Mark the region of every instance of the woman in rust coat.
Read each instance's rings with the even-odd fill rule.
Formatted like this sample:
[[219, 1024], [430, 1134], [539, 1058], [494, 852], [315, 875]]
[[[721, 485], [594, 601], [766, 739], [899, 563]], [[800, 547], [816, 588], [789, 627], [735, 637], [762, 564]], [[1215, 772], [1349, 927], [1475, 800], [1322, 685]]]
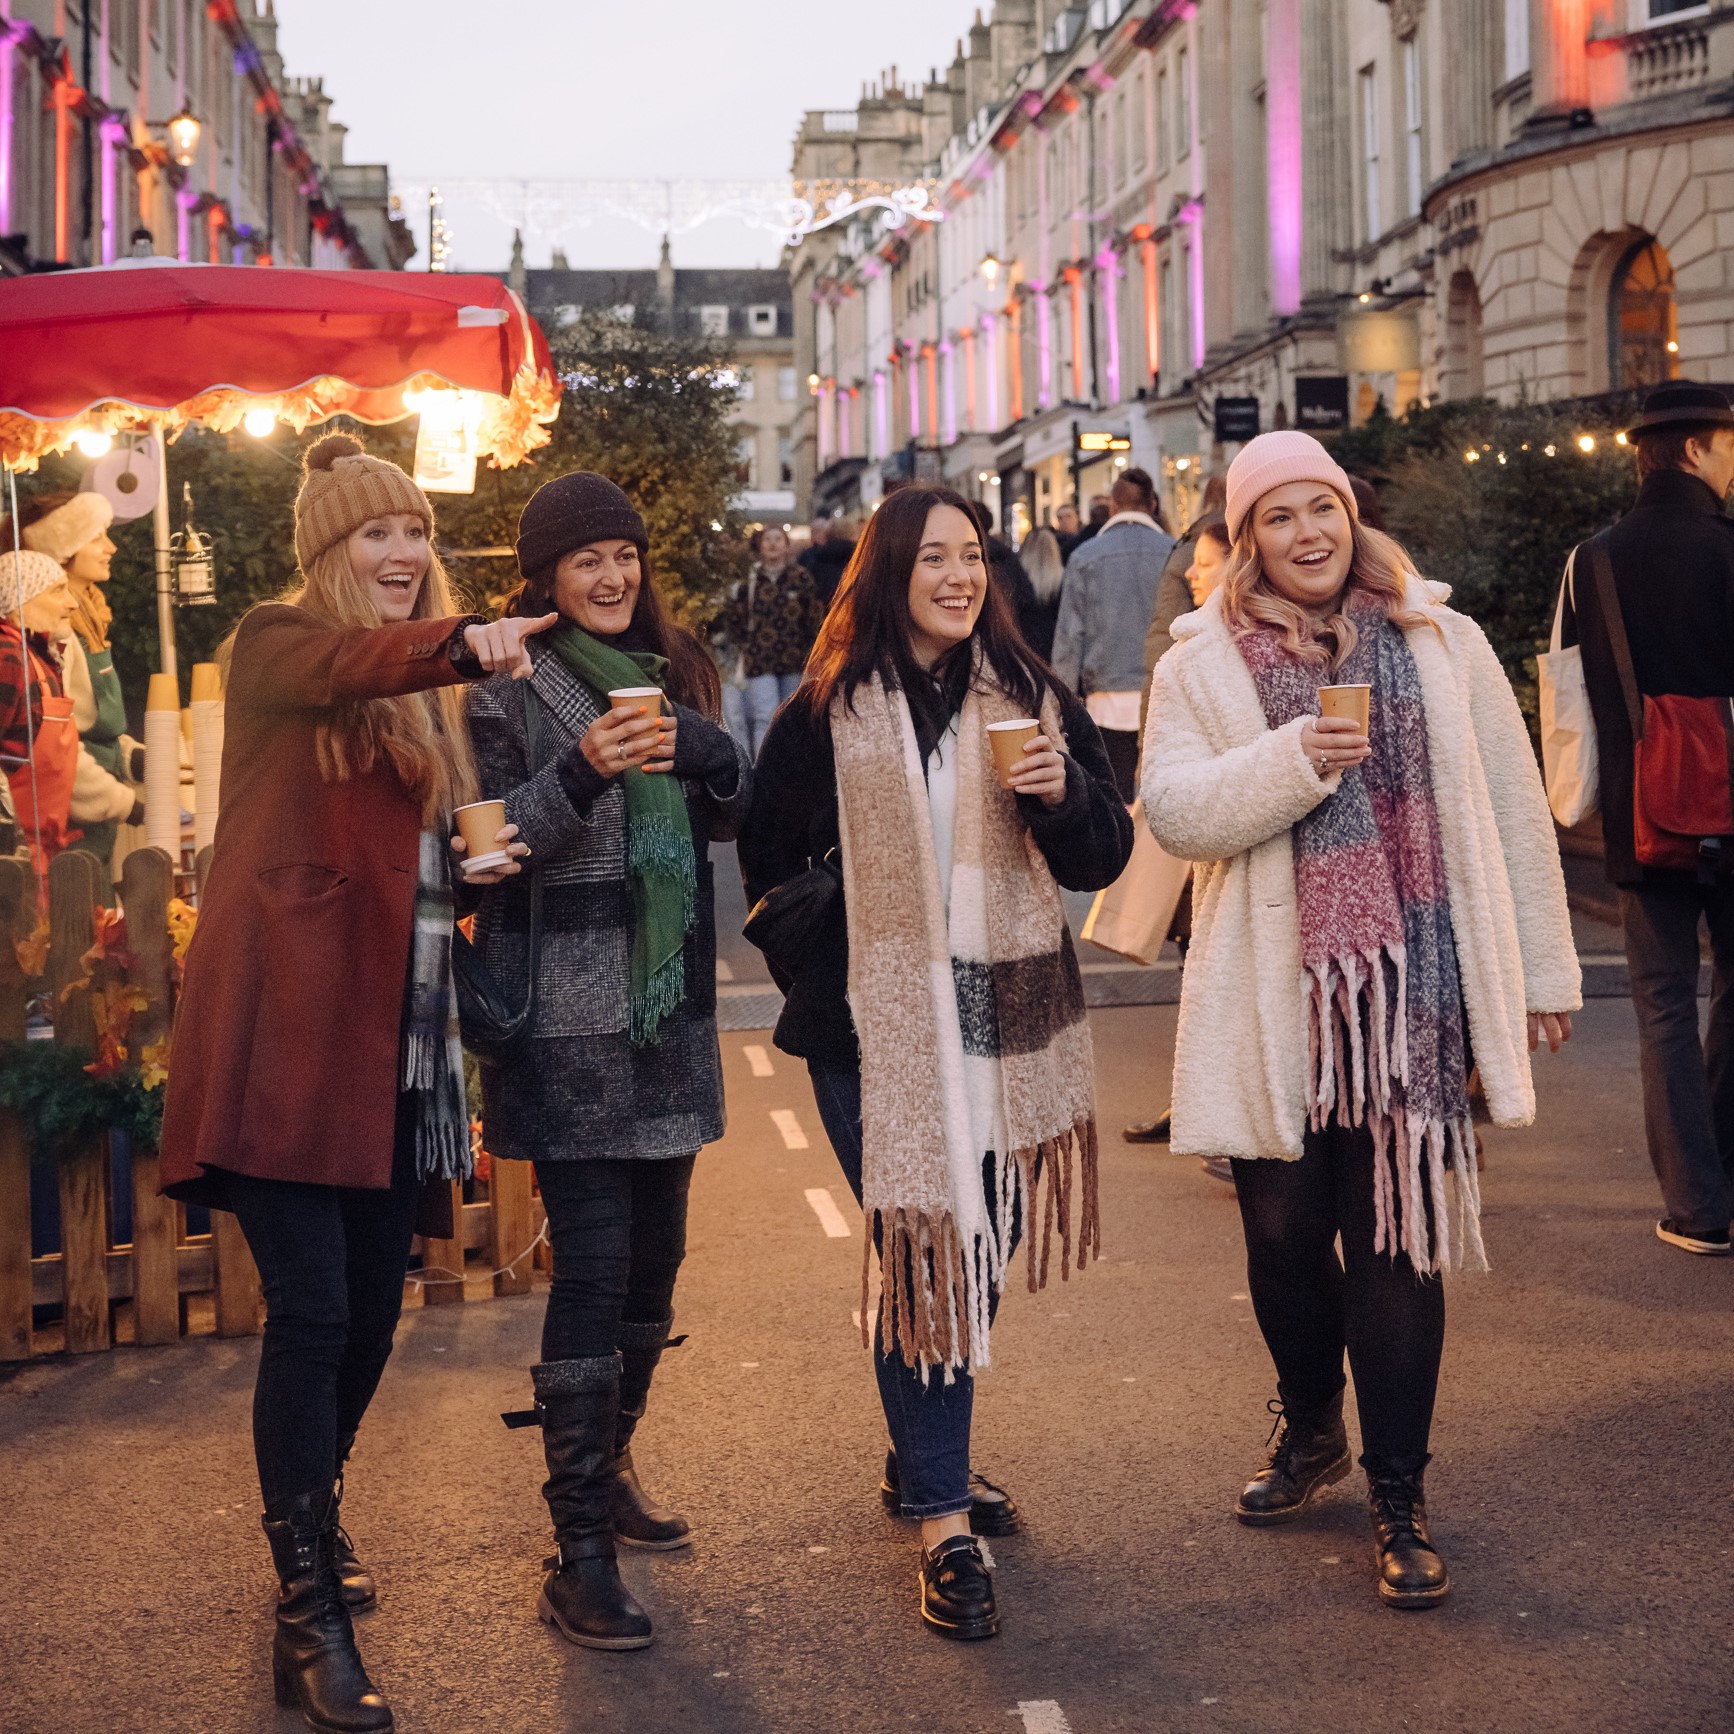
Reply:
[[[431, 541], [432, 507], [411, 478], [341, 434], [310, 447], [294, 520], [301, 584], [287, 602], [251, 609], [232, 638], [219, 828], [178, 1014], [161, 1149], [164, 1189], [179, 1199], [234, 1211], [259, 1268], [268, 1309], [252, 1418], [265, 1518], [280, 1585], [273, 1659], [276, 1698], [318, 1729], [364, 1734], [394, 1725], [356, 1650], [349, 1608], [371, 1604], [375, 1590], [337, 1523], [340, 1469], [390, 1352], [422, 1189], [468, 1171], [468, 1137], [451, 968], [450, 810], [475, 796], [459, 683], [530, 667], [523, 640], [553, 622], [457, 616]], [[471, 878], [485, 884], [517, 869], [517, 861]]]

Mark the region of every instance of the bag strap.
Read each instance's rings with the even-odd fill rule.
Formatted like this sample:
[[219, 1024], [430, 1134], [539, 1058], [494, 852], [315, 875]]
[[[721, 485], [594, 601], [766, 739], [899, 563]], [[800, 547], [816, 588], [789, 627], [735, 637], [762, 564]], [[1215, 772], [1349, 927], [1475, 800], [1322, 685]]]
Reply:
[[1626, 707], [1634, 742], [1643, 739], [1644, 711], [1637, 684], [1625, 625], [1607, 547], [1605, 531], [1586, 540], [1580, 547], [1588, 553], [1597, 596]]
[[1564, 576], [1558, 598], [1549, 643], [1549, 654], [1556, 655], [1563, 651], [1563, 632], [1565, 611], [1569, 600], [1575, 619], [1576, 605], [1574, 575], [1577, 550], [1574, 548], [1568, 556]]

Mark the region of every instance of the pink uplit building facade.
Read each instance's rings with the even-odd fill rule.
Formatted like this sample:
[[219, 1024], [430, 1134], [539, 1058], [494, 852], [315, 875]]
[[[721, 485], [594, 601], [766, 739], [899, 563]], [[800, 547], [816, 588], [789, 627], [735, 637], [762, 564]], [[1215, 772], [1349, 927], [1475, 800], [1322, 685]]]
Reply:
[[1219, 402], [1260, 426], [1331, 427], [1442, 398], [1585, 395], [1679, 373], [1734, 382], [1734, 299], [1727, 211], [1734, 206], [1734, 0], [1093, 0], [997, 0], [960, 43], [953, 64], [917, 84], [887, 72], [851, 111], [808, 113], [794, 144], [794, 176], [826, 199], [926, 186], [944, 218], [887, 228], [877, 206], [812, 235], [790, 255], [799, 370], [810, 394], [796, 457], [797, 496], [820, 510], [866, 509], [898, 475], [943, 478], [989, 503], [1014, 533], [1104, 489], [1118, 466], [1136, 461], [1159, 477], [1171, 517], [1189, 518], [1204, 478], [1233, 456]]
[[[331, 102], [318, 79], [288, 79], [278, 50], [274, 0], [0, 0], [0, 274], [107, 263], [132, 252], [134, 231], [149, 230], [155, 254], [197, 261], [295, 266], [400, 268], [416, 248], [407, 228], [392, 212], [386, 168], [343, 162], [344, 128], [330, 119]], [[178, 163], [168, 121], [189, 116], [198, 124], [189, 162]]]

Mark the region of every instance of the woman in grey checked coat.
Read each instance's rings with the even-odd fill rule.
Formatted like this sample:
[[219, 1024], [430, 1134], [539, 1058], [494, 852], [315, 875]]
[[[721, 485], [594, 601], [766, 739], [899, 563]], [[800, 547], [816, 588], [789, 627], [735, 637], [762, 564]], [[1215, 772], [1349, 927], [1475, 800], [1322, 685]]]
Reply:
[[[662, 1550], [688, 1545], [688, 1524], [644, 1495], [628, 1450], [672, 1323], [672, 1294], [684, 1252], [687, 1196], [697, 1149], [723, 1134], [724, 1112], [715, 1016], [715, 931], [709, 841], [732, 839], [750, 797], [749, 763], [720, 724], [718, 673], [699, 641], [668, 618], [649, 575], [645, 524], [623, 492], [602, 477], [580, 472], [545, 484], [523, 510], [516, 549], [524, 581], [511, 610], [534, 616], [557, 610], [561, 624], [541, 637], [528, 682], [499, 677], [472, 690], [468, 713], [482, 795], [500, 799], [531, 853], [526, 874], [483, 895], [474, 936], [485, 963], [511, 999], [529, 972], [533, 877], [542, 880], [536, 990], [528, 1057], [482, 1070], [485, 1140], [493, 1158], [532, 1160], [548, 1218], [555, 1268], [534, 1384], [536, 1407], [507, 1424], [541, 1424], [549, 1477], [544, 1487], [559, 1547], [538, 1608], [571, 1642], [614, 1650], [649, 1644], [651, 1623], [619, 1581], [615, 1541]], [[665, 702], [614, 706], [607, 695], [626, 687], [661, 687]]]

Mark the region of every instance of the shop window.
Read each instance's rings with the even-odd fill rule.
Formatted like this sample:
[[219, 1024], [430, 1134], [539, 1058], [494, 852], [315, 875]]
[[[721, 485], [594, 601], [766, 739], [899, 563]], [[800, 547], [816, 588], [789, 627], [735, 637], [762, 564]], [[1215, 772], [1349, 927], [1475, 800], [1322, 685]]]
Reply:
[[1655, 240], [1643, 240], [1629, 251], [1613, 275], [1609, 312], [1609, 381], [1612, 389], [1648, 386], [1677, 377], [1679, 369], [1674, 278], [1666, 251]]

